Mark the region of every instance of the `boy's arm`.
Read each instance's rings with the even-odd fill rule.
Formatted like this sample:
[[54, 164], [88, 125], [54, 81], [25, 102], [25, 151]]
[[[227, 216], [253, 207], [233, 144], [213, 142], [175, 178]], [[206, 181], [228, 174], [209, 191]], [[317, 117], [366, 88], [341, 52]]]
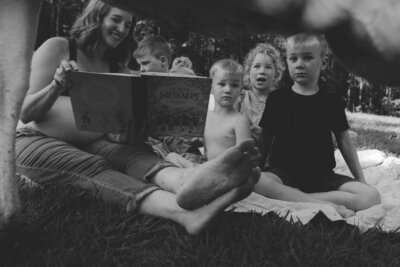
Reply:
[[356, 150], [349, 135], [348, 130], [345, 130], [339, 133], [335, 133], [335, 135], [339, 149], [341, 152], [346, 163], [349, 168], [355, 179], [359, 181], [359, 182], [366, 183]]
[[264, 166], [266, 162], [267, 157], [270, 152], [270, 150], [269, 152], [272, 143], [273, 137], [273, 136], [271, 133], [271, 132], [264, 128], [262, 128], [261, 134], [259, 142], [259, 147], [261, 155], [260, 163], [260, 167], [262, 171], [263, 169], [268, 166]]

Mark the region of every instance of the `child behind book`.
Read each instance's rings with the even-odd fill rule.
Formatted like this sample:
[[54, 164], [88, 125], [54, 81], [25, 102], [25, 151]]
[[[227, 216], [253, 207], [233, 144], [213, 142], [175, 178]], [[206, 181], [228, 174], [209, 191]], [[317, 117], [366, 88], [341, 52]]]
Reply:
[[165, 73], [169, 72], [169, 66], [171, 62], [172, 56], [171, 48], [169, 44], [163, 37], [154, 35], [146, 37], [139, 42], [138, 46], [134, 52], [133, 55], [139, 65], [141, 72], [158, 72]]
[[[318, 86], [320, 72], [327, 66], [327, 46], [325, 41], [320, 35], [299, 34], [288, 38], [286, 44], [287, 62], [289, 73], [294, 82], [293, 86], [275, 91], [268, 97], [265, 110], [260, 123], [262, 130], [260, 142], [260, 148], [264, 158], [268, 153], [273, 139], [273, 145], [268, 172], [262, 174], [261, 178], [255, 189], [258, 193], [283, 200], [294, 201], [308, 201], [315, 202], [324, 201], [342, 205], [351, 210], [359, 211], [380, 203], [379, 193], [372, 187], [366, 184], [356, 151], [349, 136], [348, 131], [349, 127], [344, 109], [345, 105], [339, 97], [324, 90]], [[334, 173], [335, 161], [332, 134], [333, 131], [339, 148], [349, 168], [355, 179]]]
[[[163, 36], [148, 36], [141, 40], [133, 54], [133, 55], [140, 67], [140, 72], [148, 72], [171, 73], [169, 67], [172, 57], [170, 45]], [[202, 162], [201, 152], [197, 150], [201, 143], [198, 138], [191, 138], [166, 136], [162, 138], [154, 138], [150, 137], [148, 140], [159, 155], [165, 157], [171, 152], [175, 152], [191, 160]], [[179, 57], [174, 64], [174, 68], [172, 73], [192, 76], [196, 76], [195, 74], [188, 66], [192, 67], [191, 61], [186, 57]], [[182, 164], [178, 164], [174, 161], [178, 166], [182, 166]], [[173, 158], [169, 158], [171, 162]]]
[[247, 55], [244, 61], [244, 65], [245, 73], [243, 82], [245, 90], [243, 90], [240, 106], [240, 112], [246, 116], [251, 122], [252, 137], [258, 141], [261, 131], [261, 127], [258, 125], [265, 108], [265, 105], [268, 94], [277, 89], [277, 84], [281, 78], [285, 68], [283, 61], [278, 50], [268, 43], [258, 43]]
[[191, 60], [188, 57], [184, 56], [179, 56], [174, 59], [172, 63], [172, 68], [177, 67], [186, 67], [192, 69], [193, 69], [193, 64]]

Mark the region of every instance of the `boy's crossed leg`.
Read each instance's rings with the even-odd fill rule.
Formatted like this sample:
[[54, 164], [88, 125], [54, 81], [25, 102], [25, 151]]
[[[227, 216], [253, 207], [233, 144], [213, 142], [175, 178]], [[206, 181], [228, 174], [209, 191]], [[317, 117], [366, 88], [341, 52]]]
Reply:
[[335, 191], [315, 193], [311, 193], [310, 196], [323, 201], [327, 201], [343, 205], [353, 210], [358, 211], [366, 209], [381, 202], [381, 199], [378, 191], [374, 188], [361, 182], [355, 181], [353, 182], [348, 182], [342, 185]]
[[272, 173], [268, 172], [262, 172], [260, 178], [258, 182], [254, 188], [254, 192], [270, 198], [287, 201], [298, 202], [307, 202], [314, 203], [327, 204], [333, 206], [340, 215], [345, 218], [354, 215], [354, 211], [350, 209], [342, 203], [331, 201], [324, 199], [319, 199], [315, 197], [310, 194], [305, 193], [298, 189], [283, 184], [282, 180], [276, 175]]

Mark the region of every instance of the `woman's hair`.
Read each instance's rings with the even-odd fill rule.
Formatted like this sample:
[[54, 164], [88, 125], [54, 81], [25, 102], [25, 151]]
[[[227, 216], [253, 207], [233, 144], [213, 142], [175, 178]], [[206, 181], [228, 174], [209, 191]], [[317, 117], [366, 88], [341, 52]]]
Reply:
[[[77, 18], [72, 27], [71, 33], [71, 37], [77, 40], [78, 45], [82, 50], [90, 55], [92, 55], [94, 51], [99, 44], [101, 37], [101, 27], [103, 20], [113, 7], [123, 9], [131, 12], [131, 10], [124, 6], [115, 6], [107, 4], [100, 0], [90, 0], [80, 16]], [[126, 65], [130, 57], [134, 42], [132, 36], [132, 26], [127, 36], [117, 48], [108, 48], [105, 52], [105, 59], [111, 63], [116, 64], [121, 67]]]
[[284, 63], [281, 57], [280, 53], [276, 48], [271, 45], [267, 43], [258, 43], [256, 47], [251, 50], [250, 51], [245, 58], [244, 63], [243, 62], [245, 72], [243, 81], [245, 88], [250, 89], [251, 87], [250, 77], [249, 73], [255, 57], [259, 54], [267, 55], [271, 58], [275, 68], [276, 74], [276, 82], [278, 82], [282, 77], [285, 67]]

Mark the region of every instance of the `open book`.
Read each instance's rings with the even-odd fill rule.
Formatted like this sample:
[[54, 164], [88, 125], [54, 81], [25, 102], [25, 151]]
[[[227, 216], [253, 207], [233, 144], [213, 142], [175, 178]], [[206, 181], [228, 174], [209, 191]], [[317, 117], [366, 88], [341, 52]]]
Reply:
[[146, 122], [149, 134], [153, 136], [172, 136], [203, 137], [209, 98], [211, 86], [211, 79], [205, 77], [181, 75], [165, 73], [126, 74], [106, 73], [69, 72], [67, 77], [71, 85], [69, 92], [77, 128], [81, 130], [120, 134], [133, 129], [141, 123]]

